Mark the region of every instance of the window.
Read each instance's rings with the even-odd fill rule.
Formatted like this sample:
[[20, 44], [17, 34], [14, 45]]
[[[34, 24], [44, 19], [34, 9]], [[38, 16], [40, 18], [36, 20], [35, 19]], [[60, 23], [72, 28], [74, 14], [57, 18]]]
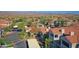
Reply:
[[77, 43], [76, 48], [79, 48], [79, 44], [78, 45]]
[[58, 35], [55, 35], [55, 38], [58, 38]]
[[63, 40], [62, 39], [62, 44], [63, 44], [68, 47], [69, 47], [69, 44]]

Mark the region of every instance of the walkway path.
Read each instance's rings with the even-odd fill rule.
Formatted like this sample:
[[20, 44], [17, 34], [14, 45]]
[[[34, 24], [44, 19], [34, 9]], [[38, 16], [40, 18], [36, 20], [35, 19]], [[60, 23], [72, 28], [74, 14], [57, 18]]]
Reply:
[[40, 47], [37, 40], [35, 39], [29, 39], [27, 40], [28, 42], [29, 48], [40, 48]]

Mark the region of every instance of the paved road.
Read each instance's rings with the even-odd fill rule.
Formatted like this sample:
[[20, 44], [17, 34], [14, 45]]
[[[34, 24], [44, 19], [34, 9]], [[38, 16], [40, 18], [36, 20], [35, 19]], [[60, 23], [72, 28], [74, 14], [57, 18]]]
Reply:
[[23, 41], [19, 41], [14, 43], [14, 48], [27, 48], [27, 44], [25, 40]]
[[11, 42], [14, 42], [11, 44], [15, 45], [12, 47], [17, 48], [27, 48], [27, 44], [26, 40], [20, 40], [20, 39], [17, 32], [11, 32], [7, 34], [6, 39]]
[[20, 39], [17, 32], [13, 33], [9, 33], [11, 34], [7, 36], [7, 40], [12, 41], [10, 42], [15, 42], [13, 44], [15, 48], [27, 48], [27, 44], [29, 48], [40, 48], [40, 47], [38, 43], [37, 39], [27, 39], [27, 43], [26, 40], [20, 41], [22, 40], [18, 40]]

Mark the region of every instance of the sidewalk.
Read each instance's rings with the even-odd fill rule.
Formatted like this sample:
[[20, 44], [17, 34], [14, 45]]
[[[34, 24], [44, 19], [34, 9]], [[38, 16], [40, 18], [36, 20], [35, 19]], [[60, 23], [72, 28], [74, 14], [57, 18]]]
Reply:
[[28, 42], [29, 48], [40, 48], [40, 47], [37, 40], [35, 39], [29, 39], [27, 40]]

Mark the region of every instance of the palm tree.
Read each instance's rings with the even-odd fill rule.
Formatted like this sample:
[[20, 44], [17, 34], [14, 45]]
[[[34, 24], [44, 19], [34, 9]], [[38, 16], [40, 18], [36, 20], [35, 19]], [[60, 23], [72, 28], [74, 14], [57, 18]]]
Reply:
[[61, 23], [61, 27], [63, 27], [65, 22], [62, 18], [60, 21]]

